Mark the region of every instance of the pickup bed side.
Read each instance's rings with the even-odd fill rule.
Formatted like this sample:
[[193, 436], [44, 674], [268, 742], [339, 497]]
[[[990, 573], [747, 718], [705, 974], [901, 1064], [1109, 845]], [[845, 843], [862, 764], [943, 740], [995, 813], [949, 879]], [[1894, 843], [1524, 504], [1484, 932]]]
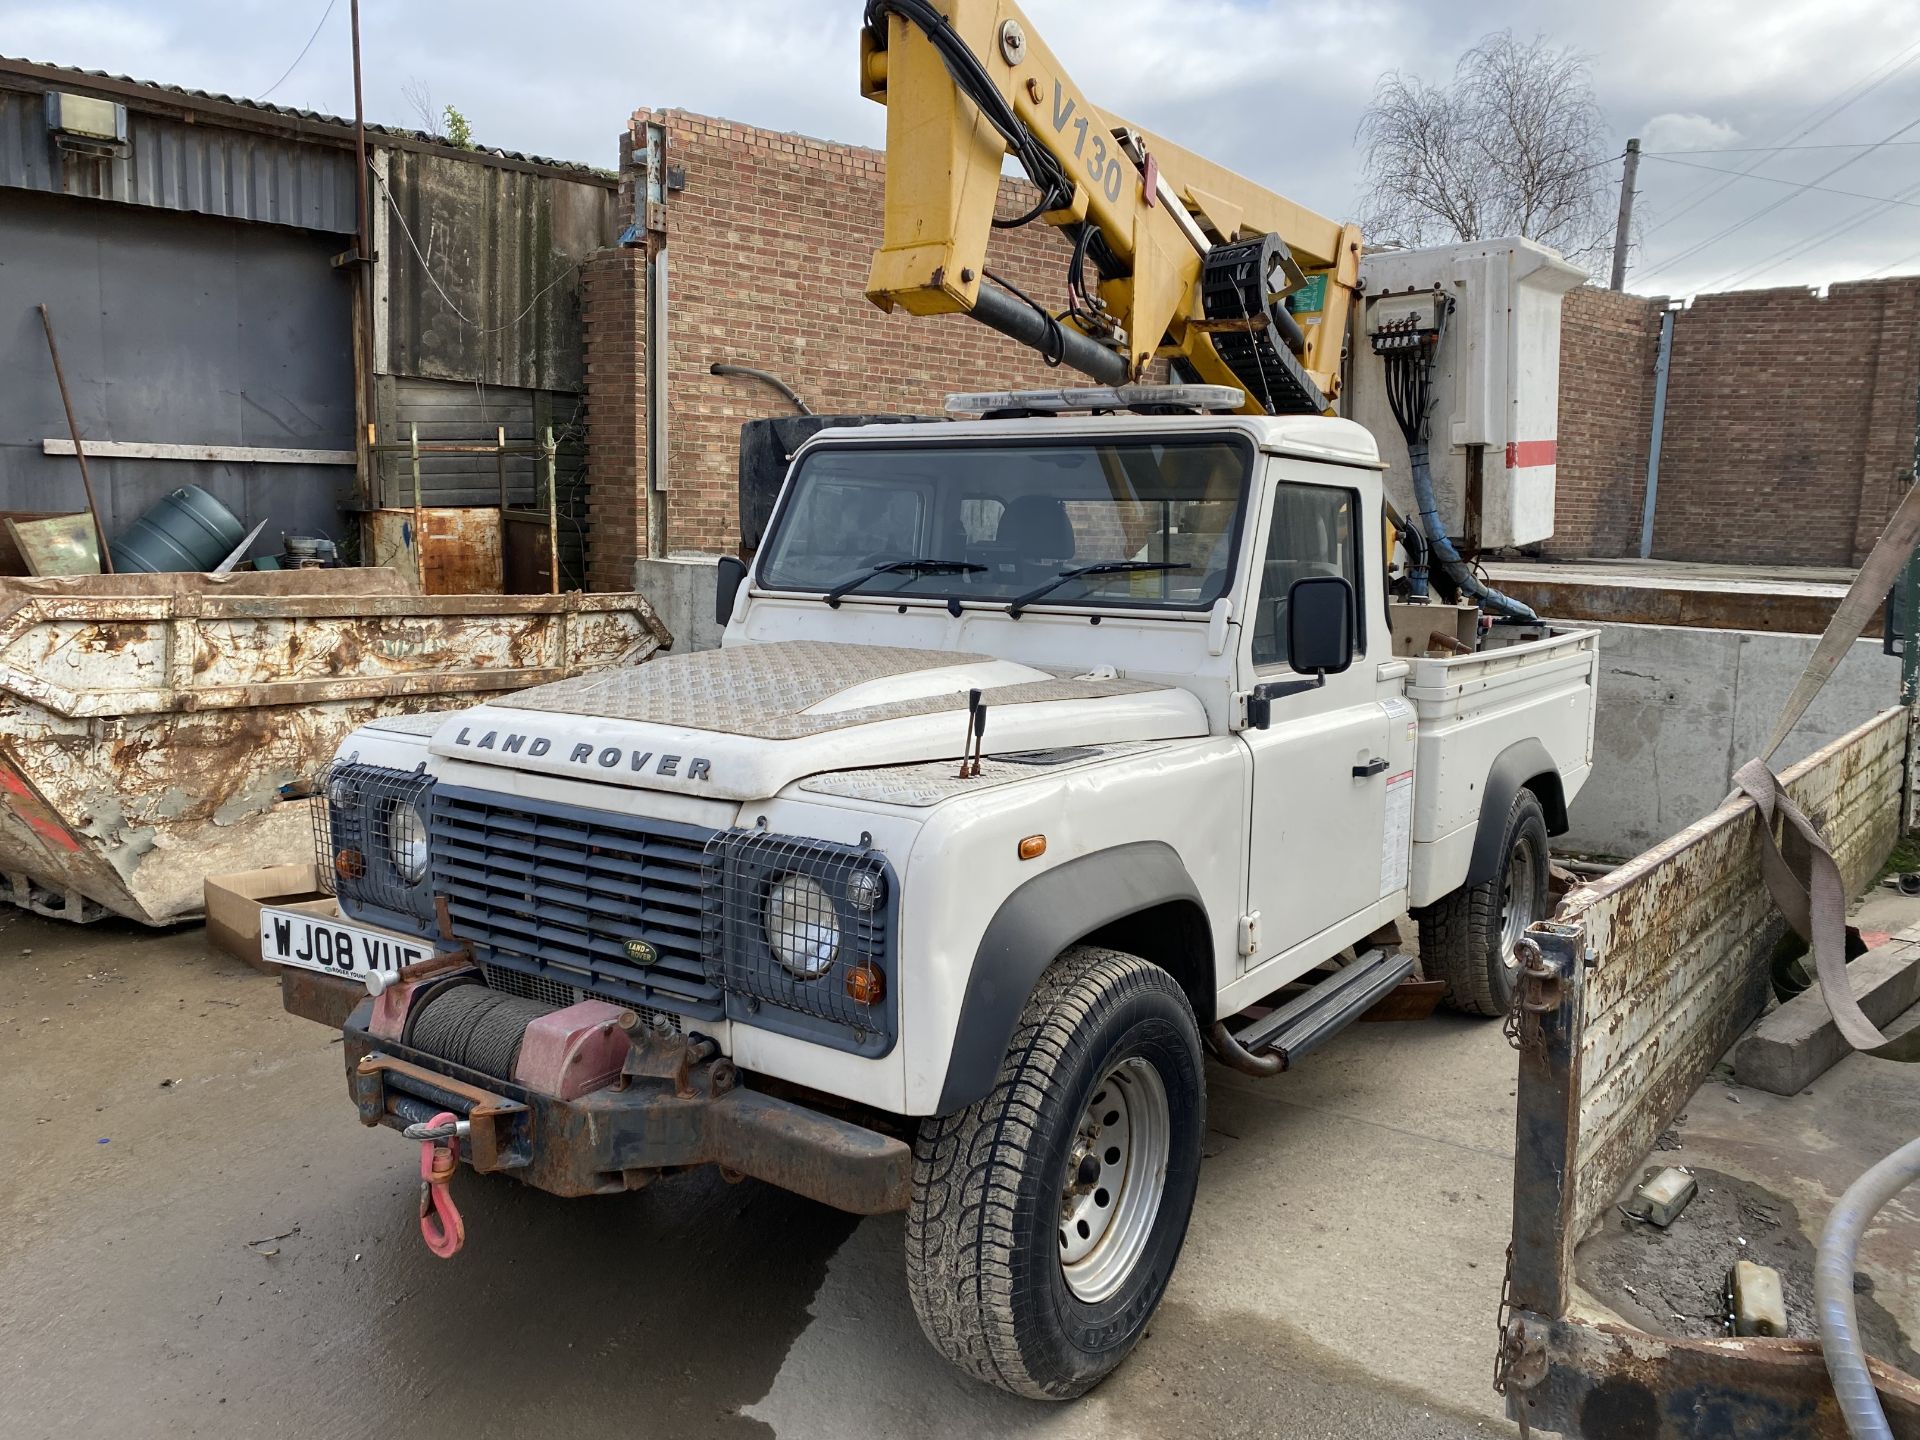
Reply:
[[1502, 816], [1518, 786], [1531, 785], [1540, 795], [1552, 831], [1564, 829], [1565, 811], [1590, 773], [1598, 660], [1598, 631], [1574, 630], [1551, 634], [1547, 638], [1452, 659], [1413, 659], [1407, 694], [1414, 707], [1418, 735], [1408, 903], [1413, 906], [1432, 904], [1463, 885], [1487, 878], [1476, 870], [1489, 865], [1500, 838], [1498, 824], [1482, 824], [1483, 818]]

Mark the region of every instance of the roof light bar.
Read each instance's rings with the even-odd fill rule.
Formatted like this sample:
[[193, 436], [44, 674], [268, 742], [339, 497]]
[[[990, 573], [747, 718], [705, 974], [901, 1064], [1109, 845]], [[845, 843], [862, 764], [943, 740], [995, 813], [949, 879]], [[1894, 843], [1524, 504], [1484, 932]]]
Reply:
[[1246, 397], [1237, 387], [1206, 384], [1172, 384], [1081, 387], [949, 394], [944, 405], [949, 415], [983, 414], [1010, 409], [1054, 413], [1129, 410], [1150, 407], [1159, 410], [1178, 408], [1200, 412], [1240, 410]]

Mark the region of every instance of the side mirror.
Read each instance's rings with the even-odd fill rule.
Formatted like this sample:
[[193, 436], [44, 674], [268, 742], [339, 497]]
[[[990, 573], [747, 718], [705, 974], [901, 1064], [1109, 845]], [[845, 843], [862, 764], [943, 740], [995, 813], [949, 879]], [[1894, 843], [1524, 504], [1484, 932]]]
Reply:
[[1295, 671], [1306, 674], [1337, 674], [1351, 667], [1354, 587], [1342, 576], [1315, 576], [1297, 580], [1289, 590], [1287, 628], [1289, 664]]
[[748, 567], [738, 556], [724, 555], [718, 558], [716, 569], [715, 620], [718, 626], [725, 628], [731, 619], [740, 585], [746, 578]]
[[1247, 721], [1256, 730], [1270, 728], [1272, 700], [1320, 688], [1327, 674], [1337, 674], [1351, 667], [1354, 596], [1352, 584], [1342, 576], [1312, 576], [1297, 581], [1289, 588], [1286, 626], [1290, 667], [1299, 673], [1312, 675], [1310, 680], [1262, 683], [1247, 698]]

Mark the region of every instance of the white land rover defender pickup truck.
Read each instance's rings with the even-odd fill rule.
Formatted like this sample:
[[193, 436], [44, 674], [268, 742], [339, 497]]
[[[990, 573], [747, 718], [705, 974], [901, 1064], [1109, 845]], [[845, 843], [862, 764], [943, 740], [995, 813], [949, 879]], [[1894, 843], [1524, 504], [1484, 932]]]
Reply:
[[1055, 391], [1067, 415], [1024, 393], [960, 402], [1012, 417], [823, 431], [798, 452], [753, 567], [721, 565], [724, 647], [556, 682], [450, 714], [377, 720], [350, 735], [320, 786], [319, 844], [343, 914], [268, 909], [261, 925], [290, 1009], [343, 1027], [350, 1086], [363, 1122], [403, 1128], [454, 1115], [463, 1160], [563, 1195], [617, 1191], [709, 1163], [857, 1212], [907, 1211], [906, 1277], [929, 1340], [966, 1371], [1025, 1396], [1071, 1398], [1111, 1371], [1141, 1335], [1180, 1253], [1199, 1178], [1208, 1053], [1260, 1074], [1280, 1070], [1411, 974], [1413, 959], [1367, 939], [1410, 909], [1420, 922], [1422, 966], [1470, 1013], [1502, 1014], [1514, 983], [1514, 941], [1547, 906], [1548, 842], [1590, 769], [1597, 649], [1593, 632], [1486, 626], [1453, 656], [1395, 653], [1380, 462], [1370, 433], [1346, 419], [1164, 412], [1188, 393]]

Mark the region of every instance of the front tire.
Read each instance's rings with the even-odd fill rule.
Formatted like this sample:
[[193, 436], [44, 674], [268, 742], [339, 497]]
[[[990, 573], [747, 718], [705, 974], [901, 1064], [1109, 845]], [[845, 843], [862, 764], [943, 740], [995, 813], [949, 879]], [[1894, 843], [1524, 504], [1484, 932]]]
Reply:
[[1172, 976], [1136, 956], [1094, 947], [1074, 947], [1049, 968], [1028, 1000], [991, 1093], [963, 1111], [923, 1122], [915, 1147], [914, 1190], [907, 1223], [907, 1277], [916, 1314], [933, 1346], [966, 1372], [1017, 1395], [1067, 1400], [1084, 1393], [1117, 1366], [1141, 1336], [1167, 1285], [1183, 1243], [1197, 1186], [1205, 1104], [1201, 1046], [1192, 1008]]
[[1509, 1010], [1518, 970], [1514, 946], [1532, 922], [1546, 917], [1548, 910], [1549, 852], [1545, 815], [1535, 793], [1522, 787], [1511, 804], [1503, 827], [1499, 867], [1490, 879], [1477, 886], [1461, 888], [1417, 914], [1423, 975], [1447, 982], [1442, 1002], [1459, 1012], [1482, 1016], [1504, 1016]]

